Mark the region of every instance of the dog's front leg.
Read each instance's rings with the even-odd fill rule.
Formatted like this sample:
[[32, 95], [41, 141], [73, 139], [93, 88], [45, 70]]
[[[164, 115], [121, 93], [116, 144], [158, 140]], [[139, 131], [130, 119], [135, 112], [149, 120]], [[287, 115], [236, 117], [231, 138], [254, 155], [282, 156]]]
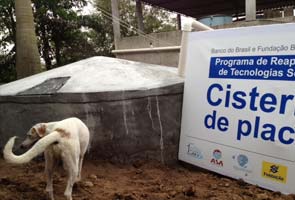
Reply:
[[47, 180], [47, 183], [46, 190], [48, 193], [51, 200], [54, 200], [53, 187], [53, 169], [54, 171], [55, 162], [53, 152], [49, 149], [44, 152], [45, 154], [45, 172]]

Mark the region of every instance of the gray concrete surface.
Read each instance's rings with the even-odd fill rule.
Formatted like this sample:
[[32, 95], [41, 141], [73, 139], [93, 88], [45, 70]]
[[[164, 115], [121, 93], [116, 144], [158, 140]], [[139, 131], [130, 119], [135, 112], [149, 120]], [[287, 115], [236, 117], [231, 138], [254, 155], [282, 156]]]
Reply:
[[144, 91], [108, 92], [92, 94], [62, 94], [39, 96], [15, 97], [0, 97], [0, 137], [1, 135], [0, 145], [1, 149], [4, 145], [10, 136], [16, 135], [23, 139], [30, 127], [36, 123], [55, 121], [74, 116], [79, 118], [86, 123], [90, 130], [91, 134], [91, 147], [88, 157], [99, 159], [108, 159], [113, 161], [126, 162], [133, 161], [137, 159], [154, 159], [170, 163], [177, 161], [178, 143], [180, 130], [180, 126], [182, 103], [182, 84]]
[[[155, 47], [180, 46], [181, 42], [181, 35], [182, 35], [181, 31], [171, 31], [173, 32], [154, 33], [146, 35], [146, 37], [138, 36], [122, 38], [118, 41], [118, 46], [117, 50], [130, 49], [146, 48]], [[169, 51], [158, 51], [152, 52], [122, 53], [116, 54], [117, 59], [118, 58], [141, 62], [176, 67], [178, 66], [179, 50], [171, 50]]]

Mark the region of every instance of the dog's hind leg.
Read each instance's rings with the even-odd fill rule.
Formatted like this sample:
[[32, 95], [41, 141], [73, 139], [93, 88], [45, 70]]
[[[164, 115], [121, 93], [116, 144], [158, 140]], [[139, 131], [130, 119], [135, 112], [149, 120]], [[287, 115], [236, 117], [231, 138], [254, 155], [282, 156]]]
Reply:
[[67, 155], [63, 157], [64, 166], [65, 168], [68, 173], [68, 179], [66, 189], [64, 193], [65, 197], [66, 195], [67, 200], [72, 200], [72, 192], [73, 186], [76, 181], [76, 179], [78, 175], [78, 164], [79, 160], [77, 159], [75, 159], [71, 156]]
[[78, 173], [76, 181], [77, 182], [81, 180], [81, 174], [82, 168], [84, 157], [84, 155], [80, 155], [79, 160], [79, 166]]
[[53, 187], [53, 172], [56, 162], [54, 158], [53, 152], [49, 150], [46, 150], [45, 153], [45, 172], [47, 180], [47, 183], [46, 190], [49, 194], [50, 199], [53, 200], [54, 200]]
[[82, 168], [84, 157], [85, 154], [88, 148], [89, 142], [89, 132], [88, 128], [84, 125], [82, 129], [81, 131], [80, 129], [80, 135], [83, 135], [83, 137], [80, 137], [80, 146], [79, 163], [79, 169], [78, 174], [76, 182], [77, 180], [77, 182], [81, 180], [81, 174]]

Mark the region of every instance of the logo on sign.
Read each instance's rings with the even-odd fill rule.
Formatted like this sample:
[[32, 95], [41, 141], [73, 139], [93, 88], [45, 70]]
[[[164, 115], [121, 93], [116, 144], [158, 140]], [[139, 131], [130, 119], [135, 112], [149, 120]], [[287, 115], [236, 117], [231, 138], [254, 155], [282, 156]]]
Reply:
[[203, 159], [203, 155], [201, 150], [195, 146], [196, 145], [191, 143], [187, 145], [187, 154], [199, 160]]
[[210, 162], [211, 164], [221, 167], [223, 167], [223, 161], [221, 160], [222, 156], [222, 152], [220, 150], [216, 149], [213, 151], [213, 157]]
[[274, 163], [270, 163], [270, 162], [263, 161], [262, 166], [263, 164], [262, 171], [262, 177], [265, 178], [270, 179], [277, 182], [286, 184], [287, 179], [287, 173], [288, 169], [286, 166]]
[[[234, 166], [232, 167], [236, 170], [245, 172], [249, 173], [253, 172], [252, 171], [249, 166], [248, 163], [249, 165], [249, 158], [245, 155], [241, 154], [237, 154], [239, 155], [235, 155], [232, 157], [234, 161]], [[246, 174], [245, 174], [246, 176], [248, 175]]]
[[244, 155], [238, 155], [237, 159], [238, 163], [240, 166], [241, 167], [245, 168], [248, 166], [246, 166], [248, 162], [248, 157]]

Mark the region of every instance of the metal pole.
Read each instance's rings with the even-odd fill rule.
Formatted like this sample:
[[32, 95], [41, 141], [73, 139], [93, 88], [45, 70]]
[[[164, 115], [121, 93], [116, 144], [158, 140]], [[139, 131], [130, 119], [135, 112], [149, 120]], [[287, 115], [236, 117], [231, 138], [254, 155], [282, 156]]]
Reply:
[[177, 22], [178, 30], [182, 30], [181, 27], [182, 29], [181, 25], [182, 27], [181, 20], [181, 15], [179, 14], [177, 14]]
[[120, 31], [121, 33], [120, 28], [120, 23], [119, 18], [120, 20], [119, 11], [119, 4], [118, 0], [111, 0], [112, 12], [113, 28], [114, 35], [114, 39], [115, 49], [118, 49], [118, 41], [120, 40], [121, 36]]
[[142, 9], [142, 5], [141, 0], [136, 0], [136, 13], [138, 25], [138, 29], [142, 32], [144, 32], [143, 16]]
[[246, 10], [246, 21], [249, 21], [256, 20], [256, 0], [245, 0]]

